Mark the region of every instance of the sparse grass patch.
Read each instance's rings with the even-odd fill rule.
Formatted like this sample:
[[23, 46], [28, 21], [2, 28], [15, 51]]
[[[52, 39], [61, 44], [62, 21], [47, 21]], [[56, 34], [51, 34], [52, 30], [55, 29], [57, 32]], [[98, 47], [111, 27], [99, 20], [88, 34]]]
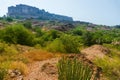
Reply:
[[0, 62], [0, 68], [5, 69], [9, 69], [9, 67], [11, 63], [11, 61], [3, 61], [5, 62]]
[[0, 54], [3, 55], [7, 55], [11, 56], [18, 53], [18, 52], [15, 47], [15, 46], [11, 44], [12, 45], [7, 44], [3, 42], [2, 44], [0, 41]]
[[105, 58], [101, 59], [96, 59], [94, 62], [95, 64], [102, 68], [103, 72], [103, 73], [108, 79], [109, 80], [115, 80], [120, 79], [120, 63], [119, 65], [120, 59], [117, 57], [115, 57], [111, 58], [106, 56]]
[[58, 80], [92, 80], [90, 79], [95, 80], [97, 79], [96, 75], [94, 79], [92, 76], [93, 76], [93, 70], [88, 66], [90, 65], [86, 65], [81, 61], [80, 61], [77, 59], [76, 58], [72, 60], [72, 59], [67, 58], [63, 57], [58, 63], [58, 73], [59, 77], [58, 75]]
[[120, 45], [107, 44], [104, 44], [104, 46], [113, 50], [117, 50], [120, 51]]

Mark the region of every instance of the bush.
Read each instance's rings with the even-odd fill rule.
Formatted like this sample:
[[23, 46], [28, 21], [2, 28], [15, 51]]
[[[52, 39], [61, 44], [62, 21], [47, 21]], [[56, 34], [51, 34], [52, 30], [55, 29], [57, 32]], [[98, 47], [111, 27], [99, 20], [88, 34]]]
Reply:
[[73, 30], [73, 34], [76, 35], [82, 36], [80, 35], [82, 35], [82, 31], [78, 29], [74, 29], [76, 30]]
[[47, 50], [51, 52], [58, 52], [65, 53], [66, 52], [65, 47], [61, 40], [59, 39], [55, 39], [54, 41], [50, 43], [47, 47]]
[[11, 55], [19, 53], [18, 52], [15, 47], [16, 46], [10, 45], [9, 45], [3, 42], [4, 43], [0, 43], [0, 54], [4, 53], [6, 55]]
[[8, 17], [7, 16], [6, 21], [11, 22], [14, 20], [10, 17]]
[[51, 30], [47, 32], [43, 32], [39, 29], [40, 30], [36, 30], [36, 38], [34, 40], [35, 44], [39, 44], [43, 47], [44, 47], [48, 46], [46, 45], [53, 41], [57, 38], [59, 38], [61, 33], [55, 30]]
[[92, 41], [97, 44], [103, 44], [104, 42], [103, 33], [101, 32], [95, 32], [93, 36], [93, 37]]
[[0, 20], [3, 20], [3, 17], [0, 17]]
[[40, 45], [42, 47], [47, 46], [45, 45], [46, 41], [44, 41], [44, 39], [40, 37], [41, 38], [35, 38], [34, 41], [35, 46], [36, 45]]
[[15, 25], [10, 26], [4, 29], [3, 34], [1, 37], [5, 42], [17, 44], [26, 45], [31, 45], [29, 46], [33, 45], [33, 41], [34, 37], [32, 33], [33, 32], [31, 32], [25, 28], [24, 29], [23, 25], [19, 24], [15, 24]]
[[0, 62], [0, 80], [4, 80], [7, 75], [7, 72], [9, 68], [10, 62], [11, 61], [3, 61], [5, 62]]
[[44, 34], [40, 28], [36, 28], [35, 30], [36, 34], [36, 37], [40, 37]]
[[72, 59], [74, 60], [67, 58], [63, 58], [59, 61], [58, 66], [58, 76], [59, 74], [58, 79], [61, 80], [90, 80], [93, 74], [93, 72], [88, 65], [86, 65], [76, 59]]
[[89, 32], [85, 32], [82, 37], [83, 39], [83, 44], [89, 46], [93, 44], [95, 42], [92, 41], [93, 37], [93, 34]]
[[55, 39], [60, 37], [60, 33], [58, 31], [54, 30], [51, 30], [47, 32], [41, 37], [45, 40], [43, 41], [53, 41]]
[[76, 37], [69, 35], [65, 35], [67, 34], [63, 35], [60, 37], [60, 39], [61, 41], [64, 46], [65, 49], [67, 53], [79, 53], [80, 52], [79, 49], [79, 43], [77, 39], [76, 38]]
[[60, 37], [59, 32], [55, 30], [51, 30], [49, 34], [53, 40], [54, 39], [55, 39]]
[[69, 35], [63, 34], [65, 35], [63, 35], [59, 38], [55, 39], [54, 41], [47, 45], [47, 50], [52, 52], [56, 52], [69, 53], [80, 53], [79, 48], [79, 43], [77, 39], [76, 38], [76, 37]]
[[7, 72], [5, 69], [0, 68], [0, 80], [4, 80], [5, 77]]
[[32, 25], [30, 21], [27, 21], [23, 23], [24, 27], [28, 28], [29, 29], [33, 28], [32, 27]]
[[[94, 61], [95, 64], [100, 67], [102, 68], [103, 74], [108, 80], [119, 80], [120, 79], [120, 64], [119, 63], [120, 62], [120, 59], [119, 59], [118, 55], [116, 56], [116, 53], [112, 53], [112, 57], [107, 57], [107, 56], [104, 58], [101, 59], [101, 58], [99, 58]], [[112, 57], [113, 57], [113, 58]]]

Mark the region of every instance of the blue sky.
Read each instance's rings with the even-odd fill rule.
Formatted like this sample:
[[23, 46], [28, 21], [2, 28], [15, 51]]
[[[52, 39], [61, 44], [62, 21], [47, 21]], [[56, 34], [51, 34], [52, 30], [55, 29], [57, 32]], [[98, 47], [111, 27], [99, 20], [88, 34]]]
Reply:
[[66, 15], [72, 17], [73, 17], [74, 20], [76, 20], [90, 22], [97, 24], [110, 25], [115, 25], [120, 24], [120, 0], [0, 0], [0, 16], [1, 16], [7, 13], [7, 7], [12, 5], [15, 6], [17, 4], [25, 4], [37, 7], [40, 9], [44, 9], [49, 12], [59, 14]]

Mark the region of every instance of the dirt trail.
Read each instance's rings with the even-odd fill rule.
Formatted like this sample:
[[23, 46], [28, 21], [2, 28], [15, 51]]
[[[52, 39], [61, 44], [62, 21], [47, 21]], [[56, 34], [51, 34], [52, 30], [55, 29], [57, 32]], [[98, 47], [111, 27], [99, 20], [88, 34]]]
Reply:
[[[30, 71], [28, 75], [24, 77], [24, 79], [22, 80], [58, 80], [58, 76], [57, 65], [59, 58], [54, 58], [46, 60], [45, 60], [32, 63], [27, 66], [30, 68]], [[79, 60], [81, 60], [85, 62], [86, 63], [91, 66], [91, 69], [92, 67], [94, 71], [99, 73], [100, 75], [101, 71], [101, 68], [93, 64], [95, 63], [92, 63], [92, 59], [93, 60], [97, 57], [101, 58], [103, 57], [110, 52], [108, 49], [100, 45], [94, 45], [81, 51], [83, 54], [79, 54], [77, 55], [73, 54], [72, 56], [72, 54], [67, 57], [72, 58], [73, 58], [77, 56]], [[101, 80], [103, 80], [102, 78]]]
[[[55, 69], [56, 66], [56, 62], [57, 63], [59, 59], [57, 58], [53, 58], [51, 59], [46, 60], [42, 61], [39, 61], [28, 65], [30, 69], [30, 73], [26, 76], [25, 76], [23, 80], [59, 80], [57, 79], [58, 77], [57, 73], [56, 75], [55, 72], [56, 71], [57, 70], [52, 70], [54, 69], [51, 67], [55, 67], [53, 68]], [[46, 69], [48, 68], [45, 66], [49, 66], [50, 69]], [[51, 71], [55, 71], [53, 72], [49, 72]]]

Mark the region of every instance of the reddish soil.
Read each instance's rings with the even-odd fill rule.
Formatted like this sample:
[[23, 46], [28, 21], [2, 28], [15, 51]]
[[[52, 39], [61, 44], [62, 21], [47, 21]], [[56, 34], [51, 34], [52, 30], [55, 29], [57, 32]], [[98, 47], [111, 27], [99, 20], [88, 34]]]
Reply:
[[85, 49], [81, 50], [81, 53], [85, 55], [87, 59], [92, 60], [96, 59], [97, 58], [104, 58], [105, 55], [110, 53], [110, 50], [105, 47], [104, 47], [100, 45], [94, 45]]
[[54, 58], [46, 60], [42, 61], [39, 61], [28, 65], [30, 69], [30, 73], [26, 76], [25, 75], [24, 80], [58, 80], [57, 77], [58, 79], [57, 71], [57, 67], [56, 66], [58, 65], [56, 65], [59, 59], [57, 58]]

